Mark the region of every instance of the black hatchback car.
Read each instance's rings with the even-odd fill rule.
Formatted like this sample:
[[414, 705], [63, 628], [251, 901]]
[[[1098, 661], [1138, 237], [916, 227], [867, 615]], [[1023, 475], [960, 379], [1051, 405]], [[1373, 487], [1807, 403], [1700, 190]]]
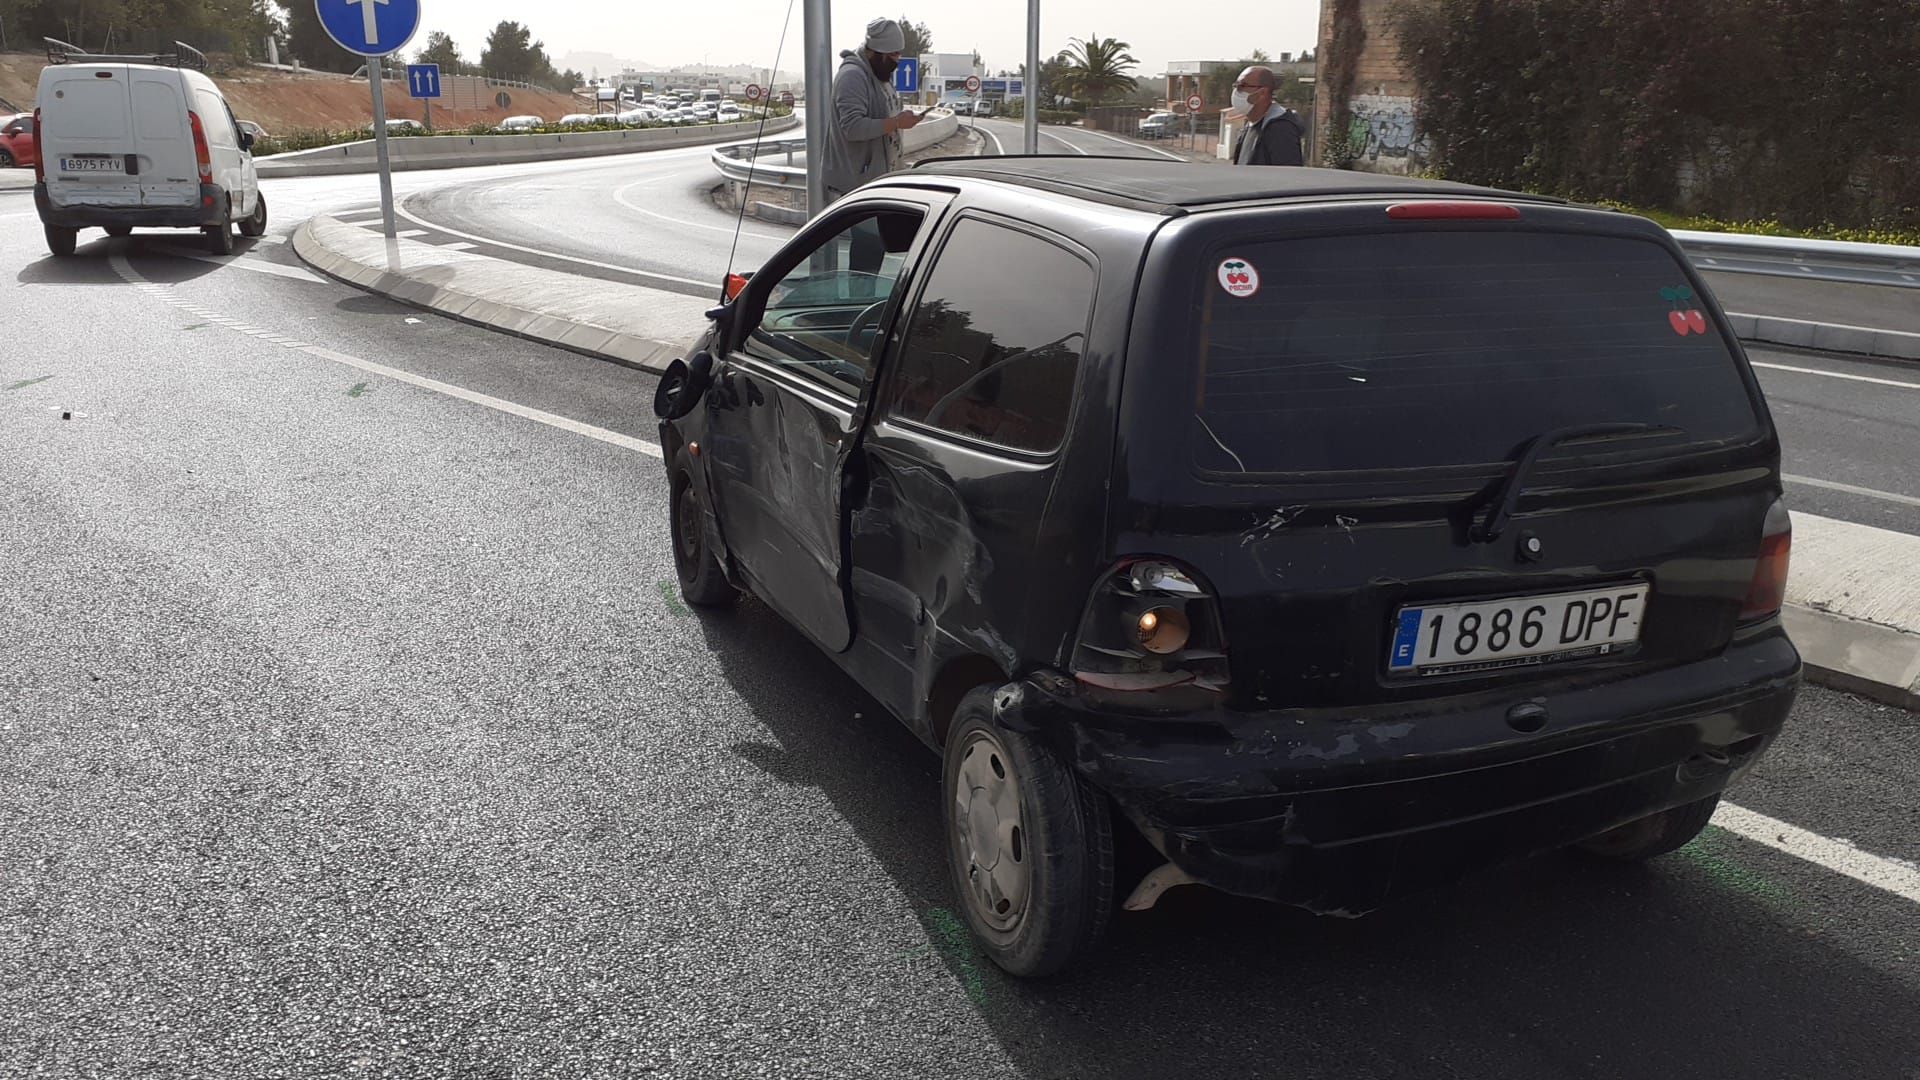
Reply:
[[[1081, 157], [945, 160], [872, 183], [822, 213], [750, 280], [732, 279], [709, 332], [657, 392], [680, 584], [690, 603], [724, 605], [746, 588], [801, 630], [943, 757], [951, 873], [972, 929], [992, 959], [1016, 975], [1056, 972], [1098, 941], [1121, 887], [1133, 908], [1184, 882], [1346, 914], [1491, 861], [1572, 846], [1633, 860], [1676, 849], [1704, 828], [1722, 790], [1766, 750], [1790, 711], [1801, 664], [1778, 619], [1790, 544], [1775, 432], [1754, 376], [1722, 313], [1665, 230], [1634, 216], [1462, 185], [1308, 169], [1252, 169]], [[1166, 863], [1137, 881], [1115, 881], [1115, 841], [1135, 829]]]

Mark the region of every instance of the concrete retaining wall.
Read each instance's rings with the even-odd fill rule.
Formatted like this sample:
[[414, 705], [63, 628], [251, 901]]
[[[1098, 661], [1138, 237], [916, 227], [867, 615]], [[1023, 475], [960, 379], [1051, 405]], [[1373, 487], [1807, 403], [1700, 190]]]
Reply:
[[[388, 139], [389, 157], [393, 171], [404, 171], [564, 159], [663, 149], [748, 138], [760, 131], [760, 121], [745, 121], [731, 124], [536, 135], [416, 136]], [[368, 140], [260, 159], [256, 165], [262, 178], [376, 172], [376, 142]], [[765, 131], [770, 134], [793, 128], [800, 121], [792, 115], [767, 121]]]

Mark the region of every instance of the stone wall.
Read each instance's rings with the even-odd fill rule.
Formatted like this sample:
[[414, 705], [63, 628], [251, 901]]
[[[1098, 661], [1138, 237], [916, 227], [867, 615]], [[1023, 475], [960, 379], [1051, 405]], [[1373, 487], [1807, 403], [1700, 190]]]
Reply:
[[[1345, 131], [1352, 169], [1403, 174], [1422, 168], [1427, 150], [1414, 125], [1416, 85], [1398, 55], [1398, 42], [1390, 27], [1389, 12], [1395, 0], [1322, 0], [1318, 49], [1320, 88], [1315, 101], [1315, 137], [1311, 160], [1316, 164], [1336, 164], [1327, 153], [1331, 114], [1343, 106], [1349, 118]], [[1351, 80], [1342, 98], [1343, 71], [1351, 69]]]

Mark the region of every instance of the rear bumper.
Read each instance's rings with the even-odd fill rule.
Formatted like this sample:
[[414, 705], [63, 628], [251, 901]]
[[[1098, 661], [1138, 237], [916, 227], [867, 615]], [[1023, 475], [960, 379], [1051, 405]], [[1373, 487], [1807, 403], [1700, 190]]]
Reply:
[[[1155, 716], [1123, 713], [1092, 704], [1077, 685], [1059, 676], [1031, 677], [1000, 695], [1002, 721], [1048, 738], [1087, 780], [1107, 793], [1165, 855], [1195, 879], [1228, 892], [1286, 902], [1321, 911], [1364, 912], [1392, 897], [1498, 861], [1567, 846], [1643, 816], [1717, 794], [1755, 762], [1779, 732], [1791, 707], [1800, 677], [1800, 659], [1776, 624], [1736, 643], [1716, 658], [1603, 684], [1561, 689], [1533, 685], [1510, 692], [1390, 709], [1227, 711]], [[1513, 706], [1534, 703], [1547, 709], [1546, 727], [1524, 735], [1506, 719]]]
[[221, 186], [210, 184], [201, 184], [198, 204], [189, 206], [113, 206], [78, 204], [55, 205], [51, 200], [44, 181], [34, 186], [35, 206], [44, 225], [66, 228], [122, 226], [145, 228], [173, 228], [194, 229], [219, 226], [225, 223], [228, 194]]

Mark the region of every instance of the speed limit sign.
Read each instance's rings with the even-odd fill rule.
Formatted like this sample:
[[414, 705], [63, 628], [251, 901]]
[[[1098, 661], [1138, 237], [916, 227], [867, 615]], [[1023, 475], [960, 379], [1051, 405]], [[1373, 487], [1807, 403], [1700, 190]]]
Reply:
[[1186, 102], [1187, 107], [1190, 112], [1196, 112], [1200, 110], [1204, 103], [1202, 98], [1198, 95], [1191, 95]]
[[758, 101], [762, 95], [762, 90], [760, 86], [756, 84], [749, 84], [746, 89], [745, 93], [747, 98], [751, 101]]
[[969, 75], [965, 81], [965, 85], [966, 91], [970, 94], [977, 94], [981, 89], [982, 85], [982, 81], [978, 75]]

